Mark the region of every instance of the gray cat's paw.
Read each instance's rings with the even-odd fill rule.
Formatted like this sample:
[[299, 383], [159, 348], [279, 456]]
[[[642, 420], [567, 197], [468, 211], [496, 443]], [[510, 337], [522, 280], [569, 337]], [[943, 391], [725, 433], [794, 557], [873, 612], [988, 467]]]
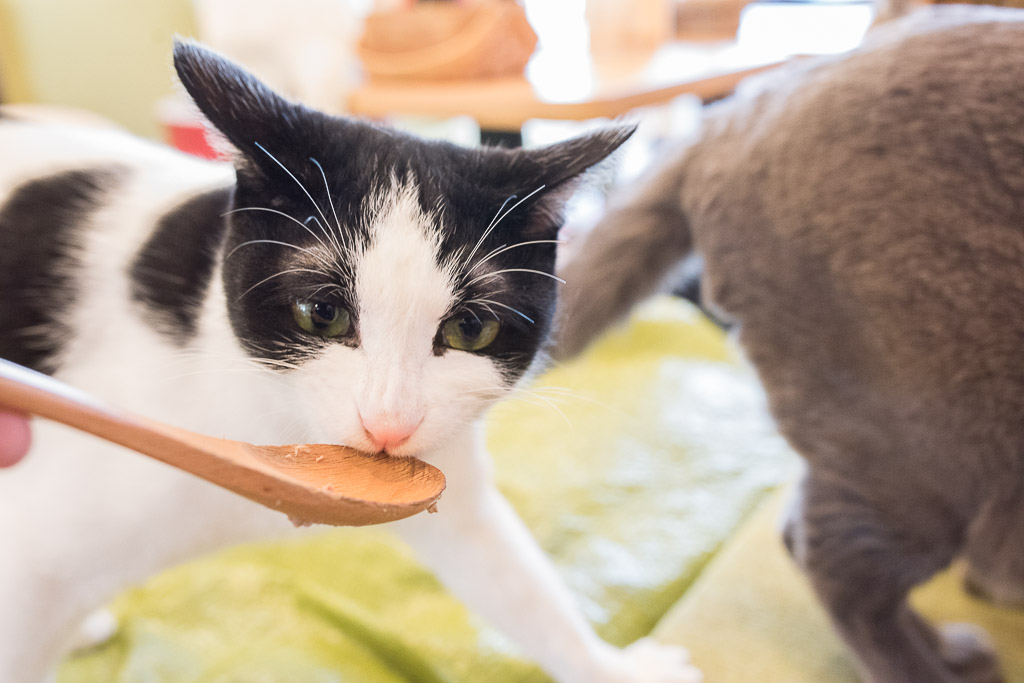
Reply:
[[944, 624], [940, 629], [941, 645], [941, 655], [945, 663], [966, 683], [1004, 683], [1005, 679], [1002, 673], [995, 650], [986, 633], [979, 627], [964, 623]]

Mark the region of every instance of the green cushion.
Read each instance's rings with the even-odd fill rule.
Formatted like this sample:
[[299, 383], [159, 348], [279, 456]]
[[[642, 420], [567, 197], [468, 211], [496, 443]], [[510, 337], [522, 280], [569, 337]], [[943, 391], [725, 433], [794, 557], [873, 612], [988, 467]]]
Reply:
[[[765, 494], [794, 475], [795, 458], [774, 432], [752, 373], [737, 361], [719, 331], [681, 302], [659, 298], [637, 312], [629, 325], [608, 335], [579, 361], [550, 370], [514, 400], [501, 404], [490, 416], [488, 437], [500, 485], [560, 569], [590, 619], [606, 639], [621, 645], [648, 634]], [[512, 644], [465, 612], [413, 558], [405, 547], [381, 529], [339, 529], [309, 537], [237, 548], [170, 570], [118, 598], [112, 605], [122, 624], [115, 638], [97, 649], [74, 656], [61, 667], [59, 683], [186, 683], [323, 683], [341, 681], [546, 681], [532, 665], [517, 658]]]

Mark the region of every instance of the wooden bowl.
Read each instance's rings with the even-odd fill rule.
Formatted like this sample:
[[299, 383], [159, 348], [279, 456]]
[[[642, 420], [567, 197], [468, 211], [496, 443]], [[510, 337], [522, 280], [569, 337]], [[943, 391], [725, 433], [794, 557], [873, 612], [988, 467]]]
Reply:
[[524, 9], [515, 2], [507, 0], [482, 0], [475, 3], [421, 3], [407, 9], [374, 13], [367, 17], [363, 35], [357, 47], [365, 71], [373, 79], [466, 80], [521, 74], [536, 46], [537, 36], [527, 21]]

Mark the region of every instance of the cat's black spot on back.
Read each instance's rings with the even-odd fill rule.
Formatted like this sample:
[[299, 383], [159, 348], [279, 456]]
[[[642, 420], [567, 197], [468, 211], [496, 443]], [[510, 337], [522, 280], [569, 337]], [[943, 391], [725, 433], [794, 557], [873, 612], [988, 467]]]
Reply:
[[68, 318], [77, 297], [76, 281], [82, 230], [90, 218], [102, 205], [103, 198], [112, 191], [122, 173], [117, 166], [63, 172], [30, 181], [15, 189], [0, 208], [0, 357], [43, 372], [54, 372], [57, 368], [56, 356], [72, 332]]
[[224, 187], [191, 197], [160, 218], [150, 238], [138, 253], [130, 268], [132, 298], [146, 309], [148, 322], [181, 346], [197, 333], [197, 318], [214, 272], [217, 250], [223, 239], [226, 224], [223, 216], [230, 202], [232, 187]]

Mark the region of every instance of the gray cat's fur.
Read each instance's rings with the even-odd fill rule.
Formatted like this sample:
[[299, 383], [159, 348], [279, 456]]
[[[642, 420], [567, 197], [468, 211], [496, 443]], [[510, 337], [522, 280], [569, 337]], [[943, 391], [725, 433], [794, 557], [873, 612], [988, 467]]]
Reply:
[[703, 291], [710, 303], [739, 325], [739, 340], [760, 374], [781, 432], [807, 460], [807, 473], [786, 532], [788, 543], [869, 681], [920, 683], [999, 681], [998, 663], [982, 635], [964, 627], [935, 630], [909, 608], [906, 593], [962, 554], [969, 563], [971, 584], [1001, 602], [1024, 603], [1024, 11], [942, 6], [879, 27], [853, 55], [802, 62], [747, 87], [733, 99], [711, 108], [700, 140], [673, 155], [650, 177], [616, 200], [563, 273], [566, 279], [558, 356], [573, 355], [638, 300], [656, 290], [677, 263], [694, 251], [704, 258]]

